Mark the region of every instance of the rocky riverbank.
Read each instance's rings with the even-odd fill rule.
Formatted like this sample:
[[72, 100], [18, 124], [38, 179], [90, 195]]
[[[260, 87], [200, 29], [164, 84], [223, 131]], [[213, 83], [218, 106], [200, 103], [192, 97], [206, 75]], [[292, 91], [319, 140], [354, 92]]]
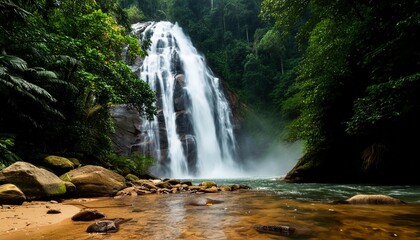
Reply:
[[[141, 179], [131, 174], [124, 177], [104, 167], [91, 165], [81, 166], [73, 165], [66, 159], [58, 157], [48, 159], [53, 159], [56, 167], [45, 168], [36, 166], [27, 162], [17, 162], [0, 171], [0, 208], [2, 225], [0, 229], [0, 234], [53, 224], [70, 218], [78, 213], [82, 212], [87, 209], [82, 203], [102, 197], [110, 197], [119, 198], [127, 196], [182, 193], [195, 194], [213, 193], [249, 189], [248, 186], [237, 184], [226, 186], [219, 186], [215, 181], [206, 181], [195, 185], [188, 181], [183, 181], [176, 179]], [[212, 202], [205, 199], [206, 205]]]
[[124, 177], [108, 169], [98, 166], [89, 165], [81, 166], [64, 173], [59, 176], [51, 171], [38, 167], [26, 162], [17, 162], [0, 171], [0, 204], [9, 204], [20, 205], [26, 201], [43, 200], [50, 200], [76, 198], [97, 197], [110, 197], [127, 195], [164, 194], [184, 192], [197, 194], [206, 193], [216, 193], [220, 191], [234, 191], [242, 189], [249, 189], [249, 187], [237, 184], [226, 186], [218, 186], [214, 181], [205, 181], [197, 185], [193, 185], [191, 181], [183, 181], [176, 179], [140, 179], [133, 175], [128, 175]]
[[[4, 239], [22, 239], [16, 237], [29, 232], [33, 232], [40, 227], [61, 222], [68, 228], [78, 228], [73, 231], [74, 236], [89, 233], [114, 233], [120, 230], [120, 225], [123, 224], [125, 231], [134, 231], [138, 234], [136, 229], [143, 224], [158, 224], [156, 218], [167, 226], [166, 220], [183, 219], [188, 215], [211, 208], [206, 216], [198, 214], [193, 222], [202, 221], [209, 223], [205, 219], [210, 216], [224, 218], [230, 213], [232, 223], [237, 221], [237, 216], [248, 216], [251, 209], [267, 208], [270, 213], [273, 209], [266, 206], [268, 201], [264, 201], [255, 208], [251, 206], [241, 207], [241, 202], [256, 201], [262, 197], [256, 192], [244, 191], [240, 194], [231, 194], [227, 192], [250, 188], [239, 184], [220, 186], [214, 181], [204, 181], [195, 185], [191, 182], [177, 179], [139, 179], [133, 175], [122, 176], [103, 167], [90, 165], [77, 167], [60, 175], [26, 162], [17, 162], [0, 171], [0, 220], [2, 224], [0, 231], [0, 238], [11, 236]], [[265, 234], [286, 235], [291, 234], [299, 236], [308, 232], [306, 227], [301, 227], [293, 221], [283, 224], [272, 223], [268, 221], [261, 221], [260, 216], [258, 221], [250, 221], [257, 224], [251, 225], [247, 234]], [[335, 208], [344, 210], [354, 208], [342, 205], [406, 205], [402, 201], [383, 195], [357, 195], [349, 199], [326, 204], [329, 210]], [[55, 234], [62, 239], [61, 231], [57, 230]], [[54, 235], [47, 234], [50, 239], [56, 239]], [[149, 217], [147, 222], [142, 222], [145, 217]], [[44, 232], [37, 235], [44, 237]], [[148, 195], [143, 197], [135, 197], [139, 195]]]

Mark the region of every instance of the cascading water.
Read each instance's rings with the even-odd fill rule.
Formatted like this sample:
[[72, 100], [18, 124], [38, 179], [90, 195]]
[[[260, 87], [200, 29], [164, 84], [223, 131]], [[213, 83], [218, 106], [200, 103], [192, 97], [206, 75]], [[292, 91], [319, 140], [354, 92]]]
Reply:
[[172, 177], [229, 177], [234, 172], [239, 172], [240, 168], [235, 159], [237, 149], [233, 129], [232, 114], [218, 78], [214, 76], [212, 72], [206, 64], [204, 57], [200, 55], [178, 25], [167, 22], [157, 22], [159, 23], [137, 24], [132, 25], [134, 31], [141, 32], [140, 38], [142, 42], [150, 40], [151, 44], [148, 54], [141, 62], [133, 66], [133, 70], [156, 91], [158, 115], [151, 121], [143, 120], [141, 128], [141, 141], [138, 146], [143, 154], [154, 157], [157, 161], [157, 166], [153, 169], [153, 173], [159, 176]]

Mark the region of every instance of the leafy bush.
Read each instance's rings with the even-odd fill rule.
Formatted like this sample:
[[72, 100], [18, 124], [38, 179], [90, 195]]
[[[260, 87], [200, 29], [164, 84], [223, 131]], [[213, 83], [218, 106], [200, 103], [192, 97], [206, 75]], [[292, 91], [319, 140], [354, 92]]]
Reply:
[[153, 158], [144, 156], [140, 154], [132, 154], [128, 156], [120, 156], [114, 153], [112, 153], [108, 155], [108, 161], [112, 166], [112, 168], [122, 175], [126, 175], [130, 173], [135, 175], [138, 176], [142, 175], [148, 172], [148, 169], [154, 165], [155, 164], [155, 160]]
[[20, 158], [10, 150], [14, 145], [14, 139], [10, 137], [4, 136], [0, 136], [0, 170], [15, 162], [20, 160]]

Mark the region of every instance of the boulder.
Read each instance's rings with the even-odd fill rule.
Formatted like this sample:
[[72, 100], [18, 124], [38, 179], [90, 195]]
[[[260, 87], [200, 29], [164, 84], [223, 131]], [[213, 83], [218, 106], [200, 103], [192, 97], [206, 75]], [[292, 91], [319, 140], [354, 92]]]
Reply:
[[76, 194], [80, 197], [94, 197], [109, 196], [113, 196], [120, 190], [126, 187], [125, 178], [122, 176], [112, 171], [99, 166], [87, 165], [73, 170], [60, 176], [63, 181], [67, 181], [71, 182], [76, 186], [77, 190]]
[[62, 174], [71, 170], [74, 169], [75, 165], [73, 162], [66, 158], [58, 156], [51, 155], [46, 157], [45, 157], [43, 161], [46, 167], [59, 174]]
[[92, 224], [87, 228], [86, 232], [91, 233], [114, 233], [118, 231], [119, 229], [119, 225], [126, 222], [131, 220], [131, 218], [129, 219], [120, 218], [116, 218], [114, 219], [106, 219], [98, 221], [93, 224]]
[[202, 186], [206, 188], [210, 188], [214, 186], [217, 187], [217, 186], [216, 182], [212, 181], [206, 181], [202, 182], [198, 185], [201, 186]]
[[31, 164], [26, 162], [19, 161], [0, 171], [0, 184], [9, 183], [16, 185], [26, 196], [27, 200], [32, 200], [52, 198], [66, 194], [66, 187], [64, 182], [54, 174], [49, 171], [35, 166]]
[[75, 168], [82, 166], [81, 165], [80, 161], [76, 158], [67, 158], [68, 160], [72, 162]]
[[209, 193], [217, 193], [219, 191], [217, 187], [215, 186], [212, 187], [204, 189], [204, 192]]
[[177, 179], [169, 179], [164, 182], [166, 182], [172, 185], [176, 185], [181, 183], [181, 181]]
[[379, 195], [366, 195], [360, 194], [352, 197], [344, 201], [347, 203], [354, 204], [366, 204], [385, 205], [392, 205], [405, 204], [404, 202], [398, 199], [385, 195], [377, 194]]
[[66, 181], [65, 183], [64, 181], [66, 188], [66, 192], [68, 195], [75, 194], [77, 189], [75, 185], [73, 183]]
[[105, 216], [104, 214], [94, 209], [85, 209], [74, 215], [72, 218], [73, 221], [89, 221], [97, 219], [104, 218]]
[[157, 188], [153, 182], [148, 180], [140, 179], [142, 180], [139, 180], [133, 183], [138, 186], [142, 186], [148, 189], [156, 189], [157, 191]]
[[20, 205], [26, 200], [26, 196], [24, 194], [19, 188], [12, 184], [3, 184], [5, 185], [0, 185], [0, 205], [5, 204]]
[[134, 182], [140, 180], [136, 175], [129, 173], [131, 174], [127, 174], [125, 177], [126, 180], [132, 182]]
[[232, 191], [232, 188], [229, 186], [222, 186], [218, 188], [222, 191]]

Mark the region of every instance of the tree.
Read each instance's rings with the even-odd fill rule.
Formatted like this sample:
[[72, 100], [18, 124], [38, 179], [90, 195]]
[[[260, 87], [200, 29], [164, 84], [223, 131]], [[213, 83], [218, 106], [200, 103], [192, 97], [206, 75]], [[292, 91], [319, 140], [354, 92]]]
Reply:
[[[309, 14], [309, 18], [301, 26], [298, 35], [303, 43], [305, 54], [299, 65], [297, 81], [289, 90], [293, 93], [289, 99], [285, 101], [284, 108], [298, 113], [290, 127], [291, 137], [306, 140], [306, 154], [292, 174], [304, 174], [312, 171], [311, 176], [315, 179], [323, 179], [321, 175], [334, 169], [340, 169], [335, 176], [329, 175], [324, 178], [335, 179], [357, 177], [369, 177], [382, 181], [391, 173], [392, 163], [399, 162], [412, 167], [417, 165], [408, 156], [413, 153], [410, 149], [411, 143], [405, 140], [414, 133], [419, 134], [417, 123], [419, 117], [415, 113], [419, 106], [417, 100], [419, 63], [409, 59], [419, 59], [418, 46], [411, 44], [418, 37], [419, 1], [388, 2], [388, 3], [352, 1], [337, 1], [333, 3], [326, 1], [276, 1], [264, 0], [262, 6], [262, 17], [274, 19], [278, 29], [290, 30], [293, 25]], [[373, 148], [384, 149], [388, 154], [373, 156]], [[361, 166], [368, 166], [365, 172], [361, 172]], [[316, 166], [309, 169], [304, 166]]]
[[[83, 156], [87, 159], [104, 159], [111, 150], [110, 136], [113, 130], [109, 109], [112, 104], [127, 103], [146, 116], [151, 117], [154, 113], [154, 94], [147, 84], [137, 78], [121, 57], [124, 48], [126, 49], [127, 59], [131, 61], [144, 54], [136, 38], [126, 34], [126, 30], [111, 16], [100, 9], [111, 12], [119, 9], [112, 2], [87, 0], [82, 2], [67, 1], [51, 5], [51, 1], [18, 1], [17, 4], [6, 1], [0, 1], [1, 21], [0, 48], [3, 52], [0, 56], [0, 86], [2, 114], [0, 118], [0, 133], [7, 133], [6, 144], [2, 144], [0, 148], [8, 150], [12, 148], [20, 156], [33, 158], [42, 153], [51, 153]], [[14, 146], [12, 146], [10, 139], [14, 140]]]

